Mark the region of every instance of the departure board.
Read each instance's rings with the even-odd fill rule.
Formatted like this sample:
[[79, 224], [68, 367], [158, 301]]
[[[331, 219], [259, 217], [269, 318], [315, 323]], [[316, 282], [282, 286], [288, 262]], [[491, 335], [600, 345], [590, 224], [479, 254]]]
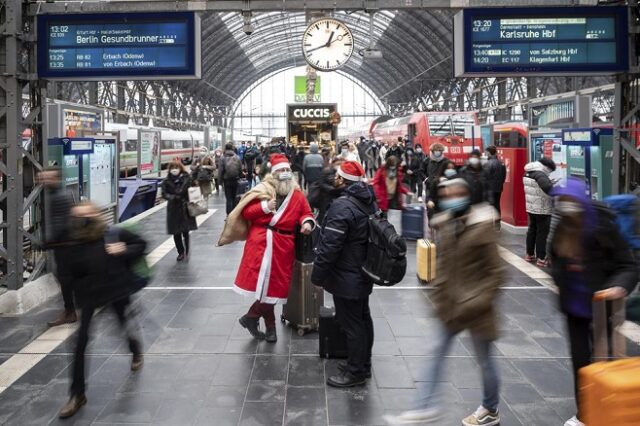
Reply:
[[610, 74], [628, 71], [628, 54], [627, 9], [623, 7], [601, 7], [579, 8], [467, 9], [458, 13], [454, 19], [455, 39], [455, 76], [497, 75], [559, 75]]
[[130, 14], [88, 15], [43, 15], [39, 17], [38, 28], [38, 69], [39, 77], [51, 79], [145, 79], [198, 78], [200, 73], [200, 40], [199, 21], [195, 13], [161, 13], [149, 14], [134, 13]]

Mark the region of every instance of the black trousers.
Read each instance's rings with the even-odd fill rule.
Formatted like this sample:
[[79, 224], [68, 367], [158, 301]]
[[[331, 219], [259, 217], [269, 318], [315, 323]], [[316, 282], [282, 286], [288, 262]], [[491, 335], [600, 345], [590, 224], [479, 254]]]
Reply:
[[65, 312], [75, 312], [75, 305], [72, 285], [73, 277], [67, 269], [66, 265], [64, 249], [62, 248], [55, 248], [53, 252], [56, 265], [56, 278], [60, 284], [64, 305]]
[[174, 241], [178, 254], [188, 254], [190, 246], [190, 238], [188, 230], [187, 232], [179, 233], [173, 235]]
[[236, 203], [236, 197], [238, 186], [238, 179], [224, 179], [224, 189], [226, 200], [226, 213], [228, 216], [235, 207]]
[[[90, 337], [89, 333], [91, 321], [95, 310], [98, 307], [92, 306], [82, 308], [80, 325], [77, 338], [74, 361], [72, 370], [72, 382], [70, 392], [71, 396], [84, 394], [86, 389], [85, 374], [85, 352]], [[136, 327], [133, 320], [127, 318], [126, 310], [130, 303], [129, 297], [111, 303], [111, 307], [114, 311], [122, 328], [126, 329], [129, 344], [129, 348], [134, 355], [141, 353], [142, 349]]]
[[219, 193], [220, 183], [218, 178], [214, 178], [214, 182], [216, 191], [218, 193], [215, 195], [219, 195]]
[[541, 215], [528, 213], [529, 222], [526, 240], [526, 255], [536, 255], [538, 259], [542, 260], [546, 259], [546, 242], [550, 227], [551, 215]]
[[568, 314], [567, 318], [569, 337], [570, 348], [574, 377], [574, 393], [577, 407], [578, 407], [577, 416], [580, 420], [579, 397], [578, 371], [582, 368], [590, 364], [592, 360], [592, 341], [591, 320], [582, 318], [574, 317]]
[[491, 196], [490, 202], [492, 206], [496, 209], [498, 213], [498, 217], [496, 223], [496, 227], [499, 229], [501, 225], [501, 207], [500, 207], [502, 191], [498, 191], [500, 192], [491, 192], [490, 196]]
[[348, 299], [333, 295], [336, 312], [336, 318], [347, 336], [348, 356], [348, 361], [347, 361], [349, 372], [355, 376], [360, 377], [364, 376], [371, 367], [371, 357], [374, 338], [374, 334], [373, 323], [369, 307], [369, 297], [357, 299]]

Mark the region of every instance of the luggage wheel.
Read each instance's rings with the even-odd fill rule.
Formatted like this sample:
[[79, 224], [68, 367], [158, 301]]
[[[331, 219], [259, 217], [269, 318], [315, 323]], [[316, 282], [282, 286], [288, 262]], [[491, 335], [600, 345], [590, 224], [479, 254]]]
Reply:
[[281, 319], [280, 317], [281, 323], [285, 324], [286, 323], [286, 319], [285, 319], [284, 315], [281, 315]]
[[297, 331], [298, 336], [302, 337], [306, 334], [306, 330], [302, 328], [298, 328]]

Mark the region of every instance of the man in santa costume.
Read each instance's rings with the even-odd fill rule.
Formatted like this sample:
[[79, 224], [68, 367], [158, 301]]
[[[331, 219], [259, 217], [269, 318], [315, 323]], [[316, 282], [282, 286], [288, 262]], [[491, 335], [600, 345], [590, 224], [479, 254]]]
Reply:
[[[288, 295], [295, 255], [295, 232], [300, 232], [307, 235], [311, 234], [316, 225], [311, 209], [303, 193], [293, 179], [293, 174], [287, 157], [280, 154], [273, 154], [270, 159], [271, 173], [258, 185], [245, 194], [235, 209], [230, 213], [219, 241], [220, 246], [236, 241], [246, 240], [243, 255], [234, 285], [234, 289], [237, 293], [253, 296], [256, 300], [245, 315], [240, 318], [239, 323], [258, 339], [265, 339], [269, 342], [277, 342], [274, 307], [278, 303], [286, 303]], [[261, 332], [259, 328], [259, 317], [265, 318], [266, 333]]]

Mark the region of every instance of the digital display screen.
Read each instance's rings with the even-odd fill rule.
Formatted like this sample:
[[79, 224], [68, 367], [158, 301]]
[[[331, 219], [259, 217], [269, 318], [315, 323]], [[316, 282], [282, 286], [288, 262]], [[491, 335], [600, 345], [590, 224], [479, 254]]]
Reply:
[[39, 51], [38, 62], [39, 76], [43, 78], [86, 79], [84, 77], [141, 79], [147, 77], [161, 76], [165, 78], [194, 78], [199, 75], [200, 65], [200, 35], [196, 28], [196, 16], [192, 13], [167, 13], [145, 14], [136, 13], [132, 14], [86, 15], [43, 15], [39, 17], [38, 28]]
[[[456, 75], [503, 74], [579, 74], [583, 73], [598, 74], [624, 72], [628, 70], [627, 11], [625, 7], [593, 7], [589, 8], [469, 9], [460, 12], [464, 18], [456, 18], [456, 36], [462, 33], [462, 40], [457, 40], [456, 47], [464, 52], [456, 52], [456, 58], [462, 60], [464, 64], [456, 63]], [[458, 31], [460, 25], [465, 27]]]

